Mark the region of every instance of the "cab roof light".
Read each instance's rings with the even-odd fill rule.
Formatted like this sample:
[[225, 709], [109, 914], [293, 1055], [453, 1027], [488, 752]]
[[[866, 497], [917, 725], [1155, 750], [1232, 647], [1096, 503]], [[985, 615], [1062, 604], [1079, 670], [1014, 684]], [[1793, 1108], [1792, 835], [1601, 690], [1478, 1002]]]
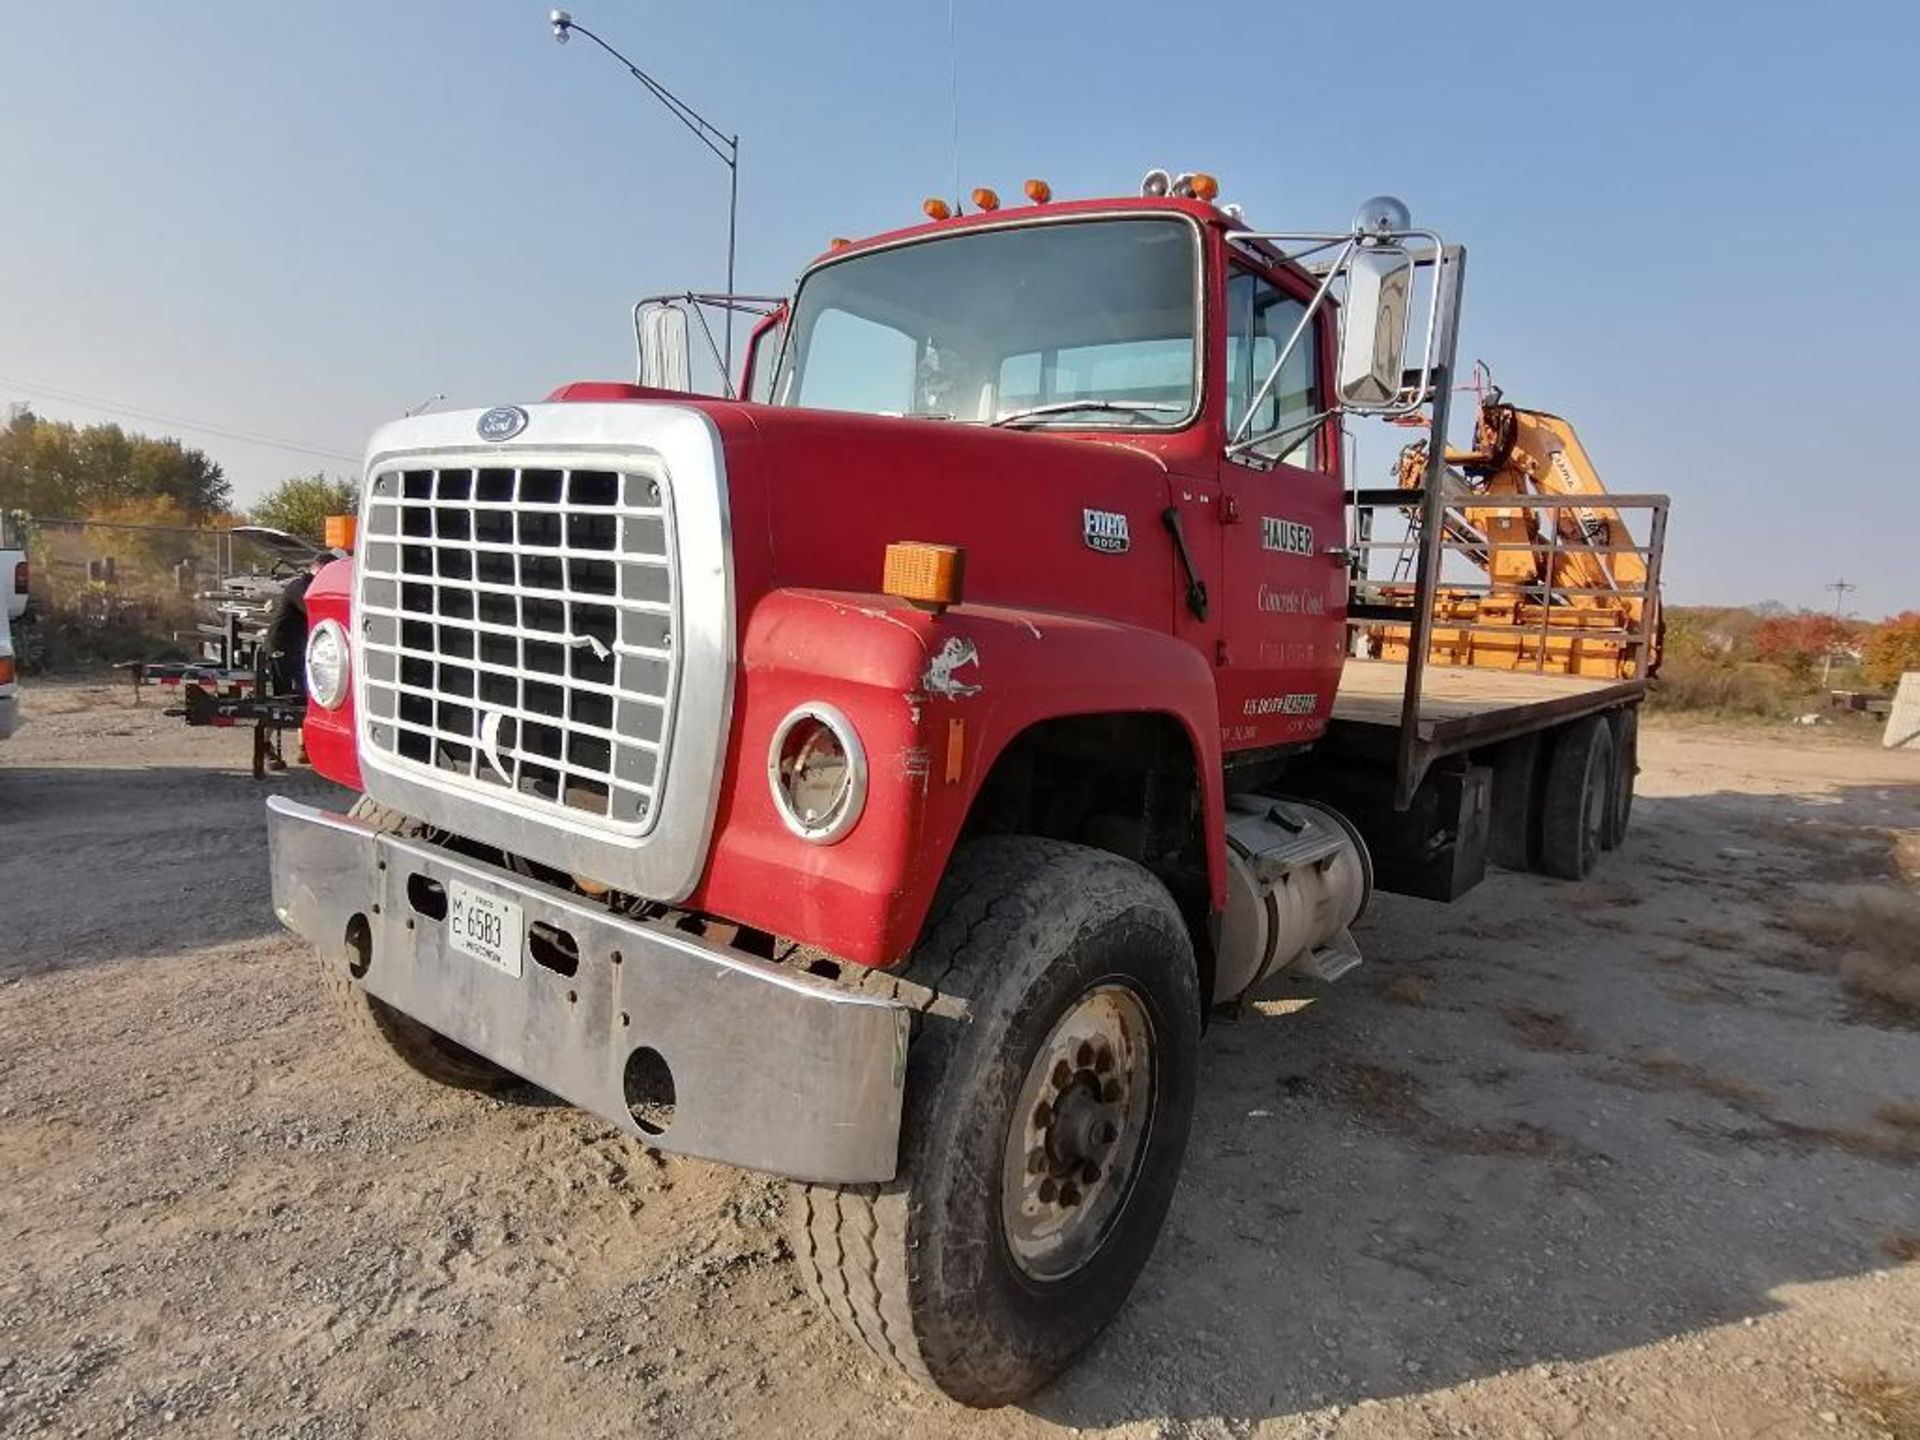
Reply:
[[904, 541], [887, 544], [884, 562], [883, 593], [904, 600], [917, 607], [938, 614], [951, 605], [961, 603], [964, 583], [965, 553], [961, 547], [927, 542]]
[[922, 208], [924, 214], [933, 221], [943, 221], [951, 218], [953, 212], [947, 201], [938, 197], [930, 197], [923, 201]]
[[1156, 168], [1148, 171], [1141, 181], [1141, 195], [1151, 198], [1161, 198], [1169, 194], [1173, 183], [1167, 171]]
[[1204, 172], [1196, 172], [1189, 177], [1189, 190], [1194, 197], [1210, 203], [1218, 198], [1220, 188], [1217, 178]]
[[971, 191], [971, 198], [976, 208], [983, 212], [991, 212], [998, 209], [1000, 202], [997, 192], [987, 187], [979, 187]]
[[325, 516], [323, 528], [323, 541], [327, 548], [350, 553], [354, 550], [357, 537], [358, 516], [342, 514]]
[[852, 242], [849, 238], [842, 236], [836, 236], [829, 239], [829, 251], [838, 251], [850, 247]]
[[1030, 178], [1024, 182], [1024, 193], [1033, 204], [1044, 205], [1052, 199], [1051, 187], [1044, 179]]

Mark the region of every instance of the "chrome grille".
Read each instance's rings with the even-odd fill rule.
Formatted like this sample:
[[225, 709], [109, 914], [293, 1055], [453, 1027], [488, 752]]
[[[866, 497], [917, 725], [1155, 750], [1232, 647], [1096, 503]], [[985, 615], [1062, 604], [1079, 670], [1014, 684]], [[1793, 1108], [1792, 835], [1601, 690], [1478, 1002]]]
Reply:
[[370, 478], [358, 564], [363, 735], [381, 755], [483, 791], [510, 791], [524, 804], [634, 832], [646, 829], [658, 807], [679, 670], [675, 642], [678, 603], [670, 501], [662, 477], [623, 469], [476, 468], [382, 469]]

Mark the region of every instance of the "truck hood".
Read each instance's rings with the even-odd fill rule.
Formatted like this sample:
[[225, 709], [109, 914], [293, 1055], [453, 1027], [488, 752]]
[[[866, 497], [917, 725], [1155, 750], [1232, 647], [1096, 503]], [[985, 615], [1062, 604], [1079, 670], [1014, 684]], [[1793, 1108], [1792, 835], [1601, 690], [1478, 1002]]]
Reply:
[[736, 548], [762, 536], [772, 584], [868, 593], [879, 589], [887, 543], [908, 540], [958, 545], [966, 550], [965, 599], [972, 602], [1104, 616], [1164, 632], [1172, 627], [1175, 602], [1172, 551], [1160, 517], [1169, 502], [1167, 468], [1157, 457], [1126, 445], [978, 426], [767, 406], [728, 405], [712, 411], [727, 438], [727, 458]]

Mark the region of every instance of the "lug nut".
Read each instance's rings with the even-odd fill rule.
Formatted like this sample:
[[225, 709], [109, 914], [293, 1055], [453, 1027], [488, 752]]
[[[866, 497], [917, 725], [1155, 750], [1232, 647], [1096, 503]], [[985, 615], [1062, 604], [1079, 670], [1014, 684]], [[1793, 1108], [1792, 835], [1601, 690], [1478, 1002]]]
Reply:
[[1066, 1060], [1060, 1059], [1053, 1067], [1050, 1078], [1054, 1089], [1064, 1089], [1071, 1079], [1071, 1070]]
[[1081, 1198], [1080, 1190], [1071, 1181], [1059, 1187], [1059, 1203], [1064, 1207], [1072, 1207], [1077, 1205]]
[[1038, 1188], [1039, 1199], [1044, 1203], [1053, 1203], [1060, 1192], [1056, 1182], [1051, 1178], [1043, 1179]]
[[1111, 1104], [1118, 1104], [1122, 1098], [1122, 1089], [1117, 1080], [1108, 1080], [1101, 1089], [1101, 1098], [1104, 1103]]
[[1048, 1167], [1048, 1158], [1043, 1148], [1036, 1148], [1030, 1152], [1027, 1161], [1027, 1168], [1029, 1173], [1037, 1175], [1045, 1172]]
[[1081, 1173], [1081, 1180], [1088, 1185], [1095, 1184], [1100, 1179], [1101, 1173], [1100, 1167], [1096, 1163], [1089, 1161], [1083, 1167]]
[[1105, 1074], [1113, 1068], [1114, 1058], [1111, 1050], [1104, 1044], [1099, 1047], [1094, 1062], [1094, 1068], [1098, 1073]]
[[1050, 1125], [1052, 1118], [1052, 1110], [1050, 1104], [1043, 1099], [1036, 1107], [1032, 1117], [1033, 1128], [1044, 1130]]
[[1111, 1121], [1102, 1121], [1095, 1132], [1096, 1143], [1104, 1146], [1110, 1146], [1118, 1138], [1118, 1127]]
[[1077, 1048], [1075, 1055], [1076, 1063], [1082, 1068], [1087, 1068], [1093, 1064], [1095, 1051], [1091, 1043], [1083, 1040]]

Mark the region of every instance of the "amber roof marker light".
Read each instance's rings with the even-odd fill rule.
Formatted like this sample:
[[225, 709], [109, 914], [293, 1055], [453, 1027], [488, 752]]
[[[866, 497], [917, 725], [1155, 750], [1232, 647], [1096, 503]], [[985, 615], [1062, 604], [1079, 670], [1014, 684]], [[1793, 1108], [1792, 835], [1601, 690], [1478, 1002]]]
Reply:
[[1024, 182], [1024, 193], [1033, 204], [1040, 205], [1048, 203], [1052, 197], [1051, 187], [1044, 179], [1032, 178]]
[[983, 212], [992, 212], [999, 208], [1000, 202], [997, 192], [987, 187], [979, 187], [971, 191], [971, 198], [976, 208]]
[[943, 221], [951, 218], [953, 212], [947, 201], [938, 197], [930, 197], [923, 201], [921, 208], [923, 212], [931, 221]]

